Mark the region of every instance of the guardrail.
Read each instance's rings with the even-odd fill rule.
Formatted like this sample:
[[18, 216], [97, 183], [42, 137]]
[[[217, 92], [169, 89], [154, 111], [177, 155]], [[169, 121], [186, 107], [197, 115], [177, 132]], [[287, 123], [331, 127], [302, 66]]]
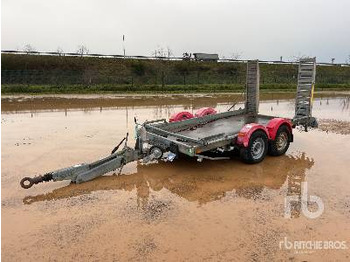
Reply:
[[[69, 52], [65, 53], [61, 52], [39, 51], [2, 50], [1, 51], [2, 54], [32, 55], [65, 56], [86, 57], [109, 58], [132, 59], [156, 60], [168, 60], [179, 61], [184, 60], [189, 61], [187, 60], [195, 61], [195, 58], [189, 58], [170, 56], [172, 57], [156, 56], [145, 56], [137, 55], [133, 56], [115, 55], [110, 55], [93, 53], [83, 54]], [[259, 63], [266, 64], [298, 64], [298, 61], [291, 61], [269, 60], [259, 60]], [[234, 59], [222, 58], [217, 60], [220, 62], [229, 62], [242, 63], [246, 63], [250, 59]], [[331, 66], [350, 67], [350, 64], [340, 63], [332, 63], [318, 62], [317, 65], [322, 66]]]

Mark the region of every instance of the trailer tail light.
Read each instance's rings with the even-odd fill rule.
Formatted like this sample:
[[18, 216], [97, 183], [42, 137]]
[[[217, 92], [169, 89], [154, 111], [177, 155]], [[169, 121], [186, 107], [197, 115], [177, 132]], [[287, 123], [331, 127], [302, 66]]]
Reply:
[[236, 143], [239, 144], [243, 144], [245, 135], [247, 134], [243, 132], [239, 132], [237, 138]]

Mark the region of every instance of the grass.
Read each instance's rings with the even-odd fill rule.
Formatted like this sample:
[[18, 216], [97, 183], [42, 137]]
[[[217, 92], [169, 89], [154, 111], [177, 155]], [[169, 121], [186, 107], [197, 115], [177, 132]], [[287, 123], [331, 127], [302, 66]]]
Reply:
[[[162, 86], [148, 85], [131, 87], [130, 85], [94, 85], [90, 86], [80, 85], [66, 85], [62, 86], [58, 85], [57, 86], [49, 85], [25, 85], [3, 84], [1, 88], [1, 93], [4, 94], [70, 94], [68, 93], [77, 94], [108, 93], [227, 93], [242, 92], [244, 89], [244, 85], [238, 84], [230, 84], [222, 85], [214, 84], [192, 85], [167, 85], [163, 87]], [[296, 84], [261, 84], [260, 88], [264, 92], [294, 92], [296, 89]], [[316, 91], [333, 90], [343, 91], [344, 90], [349, 90], [349, 85], [341, 84], [321, 84], [317, 86]]]

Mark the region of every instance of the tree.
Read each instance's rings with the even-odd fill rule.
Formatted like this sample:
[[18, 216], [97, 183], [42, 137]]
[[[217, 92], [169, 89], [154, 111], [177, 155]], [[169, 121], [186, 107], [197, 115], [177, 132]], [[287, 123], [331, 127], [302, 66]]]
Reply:
[[140, 61], [134, 62], [131, 64], [132, 73], [138, 76], [142, 76], [145, 75], [145, 71], [146, 69], [145, 65], [142, 61], [138, 60]]
[[24, 51], [28, 54], [36, 51], [36, 50], [32, 45], [28, 44], [26, 44], [23, 48]]
[[154, 53], [153, 51], [152, 56], [154, 56], [156, 58], [161, 58], [166, 57], [166, 53], [163, 47], [159, 47], [158, 45], [158, 48], [154, 50]]
[[62, 48], [58, 47], [57, 46], [56, 53], [60, 56], [62, 56], [64, 52]]
[[310, 57], [306, 55], [301, 55], [299, 52], [299, 54], [292, 57], [291, 61], [294, 62], [298, 62], [302, 59], [310, 58]]
[[172, 49], [171, 49], [168, 45], [166, 49], [167, 55], [168, 59], [169, 58], [173, 56], [174, 56]]
[[230, 59], [235, 60], [237, 60], [241, 58], [242, 54], [242, 52], [234, 52], [230, 55]]
[[152, 54], [154, 57], [163, 61], [158, 61], [160, 62], [156, 64], [157, 70], [157, 75], [160, 74], [162, 88], [164, 88], [166, 84], [166, 79], [170, 69], [169, 68], [169, 62], [165, 60], [167, 60], [171, 58], [169, 57], [173, 56], [173, 54], [172, 50], [168, 46], [165, 48], [158, 46], [158, 48], [154, 50], [154, 51]]
[[157, 46], [159, 47], [152, 52], [152, 56], [154, 56], [154, 57], [159, 59], [168, 58], [168, 59], [173, 56], [173, 52], [171, 48], [168, 45], [166, 48], [159, 46]]
[[79, 45], [77, 50], [76, 53], [77, 53], [81, 56], [85, 55], [89, 53], [89, 49], [84, 45], [82, 44], [83, 45]]

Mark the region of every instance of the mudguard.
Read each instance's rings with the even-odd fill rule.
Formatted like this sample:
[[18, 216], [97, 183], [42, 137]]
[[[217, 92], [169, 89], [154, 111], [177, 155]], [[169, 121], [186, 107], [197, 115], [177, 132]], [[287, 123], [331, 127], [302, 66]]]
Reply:
[[288, 128], [289, 129], [291, 134], [292, 134], [292, 124], [291, 120], [284, 118], [272, 118], [268, 123], [266, 127], [268, 131], [270, 139], [273, 140], [275, 139], [277, 132], [278, 128], [282, 125], [285, 124]]
[[238, 134], [237, 140], [237, 144], [242, 145], [245, 147], [247, 147], [249, 143], [250, 138], [253, 133], [258, 130], [261, 130], [265, 132], [269, 140], [270, 138], [269, 133], [266, 127], [260, 124], [254, 123], [249, 123], [251, 124], [246, 124], [240, 131]]

